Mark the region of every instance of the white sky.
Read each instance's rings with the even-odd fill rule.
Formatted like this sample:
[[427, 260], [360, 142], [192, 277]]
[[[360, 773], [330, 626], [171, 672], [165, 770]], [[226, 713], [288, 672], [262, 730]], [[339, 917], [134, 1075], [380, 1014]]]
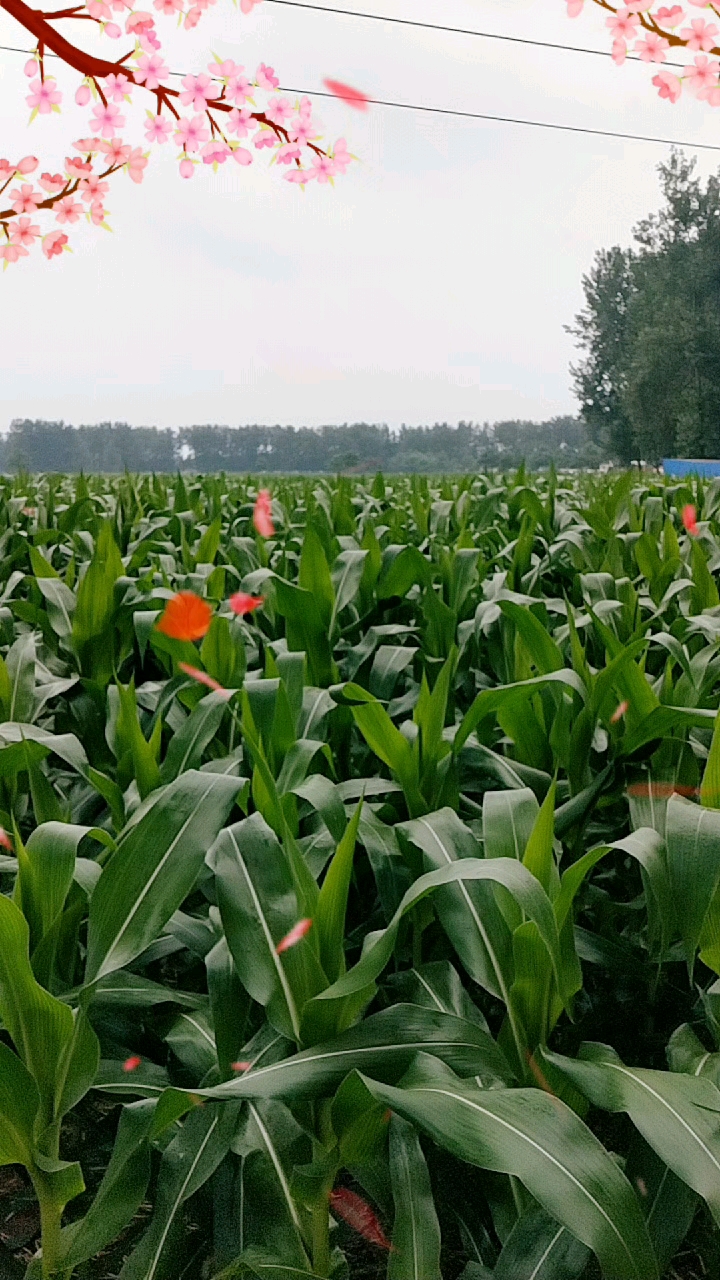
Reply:
[[[661, 146], [372, 107], [365, 116], [336, 101], [319, 101], [315, 112], [331, 141], [343, 134], [360, 161], [332, 189], [311, 184], [302, 194], [259, 157], [250, 169], [201, 170], [191, 183], [179, 180], [172, 147], [156, 148], [142, 188], [118, 176], [108, 198], [113, 234], [88, 229], [72, 236], [74, 252], [48, 264], [38, 253], [0, 275], [0, 431], [16, 416], [61, 418], [74, 423], [121, 419], [136, 424], [386, 422], [390, 424], [544, 416], [576, 410], [568, 368], [574, 345], [563, 329], [582, 305], [581, 278], [599, 247], [629, 243], [631, 227], [660, 203], [656, 164], [669, 153]], [[326, 75], [346, 80], [371, 96], [720, 144], [720, 114], [686, 96], [674, 107], [658, 99], [647, 66], [488, 41], [421, 31], [264, 3], [248, 19], [221, 0], [192, 34], [172, 35], [164, 45], [170, 66], [198, 72], [213, 51], [254, 68], [261, 59], [274, 65], [284, 86], [319, 90]], [[590, 3], [582, 18], [568, 21], [563, 0], [334, 0], [341, 7], [608, 49], [602, 12]], [[26, 125], [24, 58], [0, 52], [0, 154], [34, 151], [52, 170], [70, 140], [87, 132], [88, 109]], [[0, 43], [28, 46], [25, 34], [0, 10]], [[720, 167], [720, 153], [699, 151], [698, 170], [703, 177]], [[70, 101], [78, 77], [59, 76]], [[161, 36], [173, 25], [160, 19]]]

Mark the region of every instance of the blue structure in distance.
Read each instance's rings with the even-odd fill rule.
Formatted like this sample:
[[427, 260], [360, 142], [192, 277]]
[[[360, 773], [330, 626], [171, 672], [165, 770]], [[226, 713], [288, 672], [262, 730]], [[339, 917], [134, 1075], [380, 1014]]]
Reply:
[[663, 459], [663, 471], [666, 476], [678, 478], [696, 475], [702, 477], [720, 477], [720, 460], [696, 459]]

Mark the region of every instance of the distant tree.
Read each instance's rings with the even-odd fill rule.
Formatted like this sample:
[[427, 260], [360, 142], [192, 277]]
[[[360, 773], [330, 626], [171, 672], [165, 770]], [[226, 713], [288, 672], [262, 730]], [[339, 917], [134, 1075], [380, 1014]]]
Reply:
[[583, 279], [586, 306], [569, 328], [585, 357], [571, 369], [583, 418], [593, 439], [624, 464], [636, 456], [655, 461], [671, 453], [702, 457], [720, 455], [720, 181], [711, 176], [704, 189], [694, 174], [695, 162], [673, 148], [669, 161], [658, 166], [664, 203], [660, 211], [639, 222], [632, 234], [637, 248], [601, 250], [596, 256], [592, 271]]

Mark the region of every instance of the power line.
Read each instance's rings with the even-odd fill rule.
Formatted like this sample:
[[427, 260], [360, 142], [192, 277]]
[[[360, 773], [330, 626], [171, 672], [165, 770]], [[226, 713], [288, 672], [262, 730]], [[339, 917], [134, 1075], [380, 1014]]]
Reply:
[[[367, 98], [367, 103], [390, 108], [463, 119], [480, 120], [595, 136], [645, 142], [659, 145], [685, 147], [714, 151], [720, 151], [720, 145], [683, 140], [663, 138], [549, 122], [447, 108], [382, 99]], [[336, 95], [328, 92], [279, 86], [280, 91], [312, 97], [331, 98], [337, 100]], [[0, 50], [32, 57], [32, 50], [0, 45]], [[170, 76], [182, 77], [187, 73], [171, 71]], [[45, 57], [59, 55], [45, 53]]]
[[[271, 3], [348, 17], [353, 17], [401, 26], [507, 42], [517, 44], [596, 56], [607, 58], [612, 56], [609, 51], [575, 46], [508, 35], [455, 27], [443, 24], [426, 22], [320, 4], [310, 3], [305, 0], [266, 0]], [[666, 62], [662, 65], [684, 69], [685, 63]], [[639, 55], [628, 54], [626, 61], [643, 62]]]
[[[720, 151], [720, 145], [660, 138], [570, 125], [489, 114], [387, 100], [367, 98], [368, 103], [381, 106], [461, 118], [491, 121], [606, 137], [647, 142], [673, 146], [684, 146], [716, 151]], [[282, 92], [299, 94], [313, 97], [336, 98], [334, 94], [327, 92], [293, 88], [286, 86], [278, 86]]]

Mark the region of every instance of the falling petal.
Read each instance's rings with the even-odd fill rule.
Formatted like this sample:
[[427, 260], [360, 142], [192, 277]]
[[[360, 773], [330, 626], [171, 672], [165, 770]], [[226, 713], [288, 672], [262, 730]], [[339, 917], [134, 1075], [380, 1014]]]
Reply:
[[291, 948], [301, 941], [301, 940], [308, 932], [312, 926], [312, 919], [308, 918], [303, 918], [297, 923], [281, 941], [277, 944], [276, 951], [278, 955]]
[[253, 1064], [249, 1061], [238, 1061], [230, 1064], [233, 1071], [240, 1071], [244, 1072], [250, 1069]]
[[11, 852], [13, 851], [13, 845], [11, 839], [6, 831], [0, 826], [0, 846]]
[[271, 496], [268, 490], [264, 489], [259, 492], [255, 505], [253, 515], [253, 523], [258, 533], [263, 537], [270, 537], [274, 535], [275, 531], [274, 523], [272, 517]]
[[698, 536], [699, 532], [697, 524], [697, 513], [694, 505], [688, 504], [683, 508], [682, 515], [682, 521], [685, 528], [692, 536]]
[[333, 79], [325, 79], [323, 83], [327, 90], [332, 94], [343, 101], [348, 105], [359, 111], [367, 111], [371, 100], [366, 94], [343, 82]]
[[128, 1057], [123, 1064], [123, 1071], [127, 1073], [135, 1071], [142, 1063], [142, 1058], [138, 1055], [133, 1055]]
[[329, 1198], [332, 1212], [341, 1218], [359, 1234], [372, 1243], [390, 1252], [393, 1247], [385, 1234], [377, 1216], [368, 1204], [357, 1194], [346, 1188], [339, 1188], [332, 1191]]
[[178, 664], [179, 669], [192, 678], [214, 691], [221, 693], [228, 699], [233, 696], [233, 690], [229, 690], [225, 688], [216, 680], [207, 673], [187, 663], [181, 661]]
[[229, 601], [230, 607], [234, 613], [240, 616], [250, 613], [264, 604], [264, 597], [260, 596], [255, 596], [242, 592], [238, 592], [230, 597]]
[[166, 605], [162, 616], [157, 624], [157, 629], [169, 637], [183, 641], [193, 641], [206, 635], [211, 624], [213, 613], [211, 605], [193, 592], [184, 591], [176, 594]]
[[610, 718], [610, 723], [613, 724], [618, 723], [626, 714], [629, 708], [629, 701], [623, 700], [618, 706]]

